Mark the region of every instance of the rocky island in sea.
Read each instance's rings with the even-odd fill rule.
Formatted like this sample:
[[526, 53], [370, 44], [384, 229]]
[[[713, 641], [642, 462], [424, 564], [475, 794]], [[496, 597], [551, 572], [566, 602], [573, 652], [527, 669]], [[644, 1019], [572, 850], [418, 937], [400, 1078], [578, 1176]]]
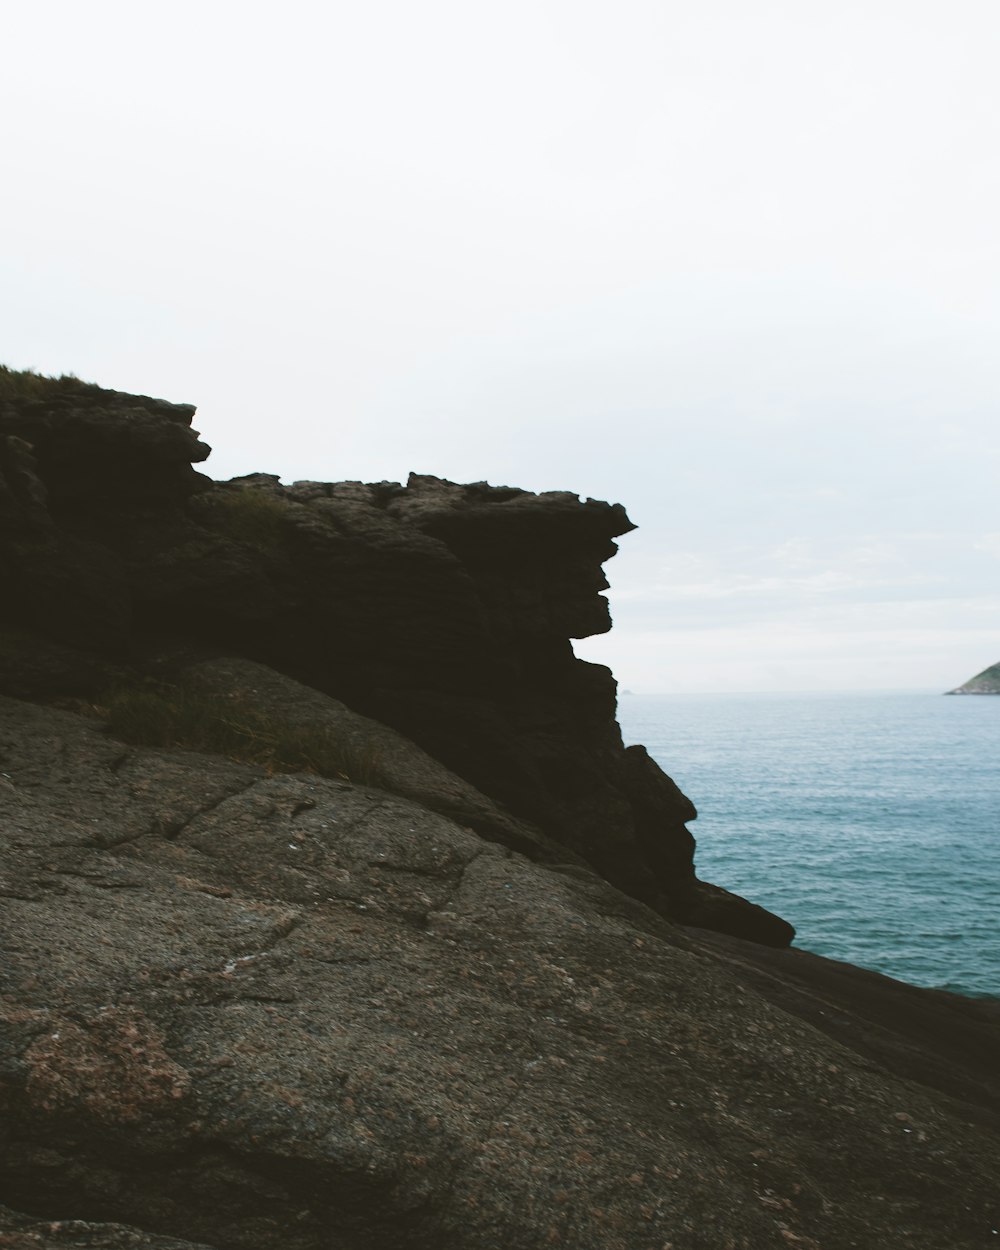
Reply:
[[0, 1239], [5, 1247], [214, 1247], [218, 1250], [592, 1250], [832, 1250], [880, 1245], [956, 1250], [991, 1244], [997, 1225], [1000, 1006], [911, 986], [793, 949], [789, 922], [697, 878], [691, 803], [640, 747], [622, 744], [609, 670], [575, 659], [570, 640], [610, 628], [602, 566], [632, 526], [620, 505], [415, 475], [406, 483], [282, 483], [265, 473], [217, 484], [194, 469], [209, 453], [192, 428], [193, 407], [0, 370], [0, 883], [4, 952], [0, 1009]]
[[946, 693], [952, 695], [1000, 695], [1000, 662], [989, 667], [967, 681], [957, 688]]

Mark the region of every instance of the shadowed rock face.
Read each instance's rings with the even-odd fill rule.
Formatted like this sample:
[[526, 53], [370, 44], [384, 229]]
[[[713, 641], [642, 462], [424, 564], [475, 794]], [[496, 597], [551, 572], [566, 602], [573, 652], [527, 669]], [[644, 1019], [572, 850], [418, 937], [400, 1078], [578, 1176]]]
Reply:
[[[693, 877], [689, 802], [640, 747], [622, 748], [610, 673], [574, 659], [569, 640], [608, 628], [601, 567], [630, 525], [620, 507], [416, 476], [407, 484], [281, 484], [265, 475], [214, 485], [191, 468], [208, 453], [190, 428], [192, 409], [65, 382], [0, 404], [0, 689], [0, 759], [0, 1195], [0, 1245], [7, 1250], [603, 1250], [970, 1250], [995, 1242], [1000, 1113], [998, 1005], [932, 993], [786, 948], [784, 922]], [[365, 784], [197, 752], [136, 747], [113, 737], [91, 703], [102, 690], [164, 680], [244, 726], [284, 726], [364, 761]]]
[[168, 1237], [161, 1237], [127, 1226], [70, 1219], [40, 1219], [0, 1206], [0, 1244], [7, 1250], [212, 1250], [214, 1248]]
[[210, 450], [190, 427], [195, 408], [140, 396], [127, 395], [76, 382], [53, 383], [48, 393], [0, 399], [0, 573], [5, 587], [4, 618], [89, 652], [122, 653], [131, 641], [132, 602], [122, 547], [134, 525], [171, 514], [206, 481], [191, 466], [207, 457]]
[[[123, 1250], [496, 1250], [564, 1246], [579, 1250], [784, 1250], [788, 1245], [826, 1250], [968, 1250], [990, 1244], [995, 1221], [1000, 1027], [995, 1006], [918, 990], [812, 956], [681, 930], [584, 867], [539, 865], [426, 805], [441, 800], [463, 810], [481, 801], [443, 774], [420, 780], [413, 751], [376, 731], [398, 785], [424, 786], [422, 801], [314, 775], [283, 775], [206, 754], [128, 747], [79, 715], [0, 697], [0, 941], [0, 1193], [0, 1244], [12, 1247], [119, 1247]], [[294, 683], [259, 668], [201, 666], [200, 680], [257, 683], [265, 700], [291, 697]], [[366, 732], [363, 720], [318, 698], [302, 715], [345, 717], [345, 732]]]
[[218, 485], [191, 468], [209, 453], [190, 427], [193, 408], [61, 382], [51, 398], [8, 399], [0, 408], [0, 576], [10, 588], [0, 613], [21, 635], [8, 637], [0, 657], [0, 689], [30, 697], [76, 694], [91, 697], [109, 683], [215, 655], [240, 655], [283, 672], [400, 732], [495, 804], [663, 915], [780, 946], [791, 941], [791, 926], [761, 909], [696, 880], [689, 831], [695, 808], [639, 746], [625, 750], [615, 718], [615, 683], [608, 669], [577, 660], [570, 642], [610, 628], [602, 564], [616, 552], [615, 538], [633, 528], [622, 508], [560, 492], [543, 494], [413, 475], [407, 485], [303, 482], [287, 488], [263, 473]]
[[19, 438], [29, 444], [53, 514], [73, 516], [78, 508], [85, 513], [106, 513], [112, 520], [122, 507], [166, 506], [198, 489], [201, 479], [190, 466], [206, 459], [211, 451], [190, 427], [195, 411], [194, 406], [113, 391], [67, 379], [53, 386], [46, 394], [0, 400], [0, 439]]

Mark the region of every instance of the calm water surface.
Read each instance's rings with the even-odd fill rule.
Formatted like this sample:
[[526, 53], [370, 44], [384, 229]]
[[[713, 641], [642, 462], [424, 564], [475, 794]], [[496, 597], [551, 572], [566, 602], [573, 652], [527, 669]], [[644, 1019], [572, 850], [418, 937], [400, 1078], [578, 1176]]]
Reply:
[[698, 874], [779, 913], [797, 927], [797, 946], [878, 970], [906, 981], [973, 994], [1000, 995], [1000, 697], [947, 697], [934, 693], [621, 696], [618, 715], [626, 743], [641, 742], [697, 805]]

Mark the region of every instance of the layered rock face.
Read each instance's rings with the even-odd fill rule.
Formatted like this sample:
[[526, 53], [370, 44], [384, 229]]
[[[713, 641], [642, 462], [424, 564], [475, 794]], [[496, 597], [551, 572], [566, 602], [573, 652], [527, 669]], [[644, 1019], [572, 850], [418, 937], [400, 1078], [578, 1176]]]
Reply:
[[[511, 814], [666, 916], [782, 946], [793, 937], [789, 924], [695, 878], [689, 822], [696, 809], [638, 745], [625, 750], [615, 718], [615, 683], [608, 669], [577, 660], [570, 641], [610, 629], [602, 564], [616, 553], [615, 538], [633, 528], [622, 508], [557, 492], [545, 494], [412, 475], [407, 485], [303, 482], [287, 488], [265, 474], [217, 485], [194, 471], [209, 451], [190, 428], [193, 408], [64, 382], [50, 395], [9, 398], [0, 410], [0, 502], [5, 528], [0, 571], [8, 588], [3, 617], [33, 636], [28, 655], [11, 651], [5, 688], [11, 694], [96, 693], [111, 663], [147, 673], [211, 654], [239, 654], [284, 672], [399, 731]], [[82, 654], [61, 665], [37, 651], [38, 634]]]

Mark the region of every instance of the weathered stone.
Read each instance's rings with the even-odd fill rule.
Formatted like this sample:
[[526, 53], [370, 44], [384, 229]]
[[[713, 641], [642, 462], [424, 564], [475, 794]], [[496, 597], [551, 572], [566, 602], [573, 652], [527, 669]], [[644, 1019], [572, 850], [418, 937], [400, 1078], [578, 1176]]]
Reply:
[[[240, 656], [266, 664], [405, 736], [498, 811], [504, 808], [509, 846], [514, 827], [536, 832], [517, 846], [550, 862], [554, 843], [663, 915], [780, 945], [791, 939], [792, 926], [720, 890], [702, 888], [693, 873], [692, 804], [647, 756], [625, 751], [615, 717], [615, 683], [609, 670], [576, 659], [570, 640], [610, 628], [602, 564], [616, 552], [614, 539], [633, 528], [623, 508], [561, 492], [539, 494], [481, 483], [462, 485], [414, 474], [405, 485], [301, 482], [287, 488], [267, 473], [213, 484], [190, 467], [208, 453], [190, 427], [194, 409], [66, 381], [0, 407], [0, 436], [7, 435], [7, 474], [0, 486], [0, 573], [7, 591], [0, 621], [124, 668], [161, 671], [163, 654]], [[89, 664], [55, 690], [49, 656], [30, 658], [1, 689], [39, 697], [92, 691]]]
[[137, 1229], [117, 1224], [104, 1224], [72, 1219], [40, 1220], [0, 1206], [0, 1246], [5, 1250], [212, 1250], [214, 1248], [168, 1237], [159, 1237]]
[[7, 534], [30, 533], [51, 528], [53, 524], [48, 512], [47, 490], [37, 475], [37, 467], [31, 445], [15, 435], [10, 434], [0, 437], [0, 523]]
[[52, 509], [58, 513], [86, 511], [98, 516], [126, 505], [144, 508], [175, 502], [198, 489], [201, 480], [190, 466], [207, 458], [211, 451], [190, 427], [195, 407], [103, 389], [67, 378], [54, 383], [47, 394], [0, 399], [0, 439], [15, 435], [30, 445]]
[[[0, 969], [0, 1179], [7, 1202], [39, 1223], [83, 1219], [76, 1242], [41, 1230], [42, 1245], [81, 1245], [88, 1224], [120, 1225], [104, 1244], [167, 1250], [153, 1235], [237, 1250], [532, 1250], [549, 1245], [585, 1250], [777, 1250], [788, 1245], [836, 1250], [888, 1244], [906, 1250], [969, 1250], [991, 1243], [998, 1158], [997, 1069], [969, 1061], [971, 1044], [996, 1055], [998, 1020], [955, 997], [888, 984], [907, 1011], [875, 1018], [867, 979], [842, 965], [723, 938], [693, 938], [582, 866], [548, 869], [479, 836], [437, 812], [385, 791], [307, 775], [270, 776], [262, 769], [195, 753], [128, 748], [77, 715], [0, 699], [0, 834], [3, 840], [3, 962]], [[965, 1036], [964, 1049], [945, 1045], [949, 1022]]]
[[584, 864], [583, 860], [530, 825], [516, 819], [402, 735], [380, 723], [350, 710], [345, 704], [252, 661], [228, 658], [206, 661], [184, 668], [179, 674], [186, 688], [209, 694], [219, 700], [237, 700], [265, 714], [271, 720], [299, 728], [313, 728], [343, 744], [346, 753], [360, 762], [361, 770], [373, 785], [447, 816], [484, 837], [543, 862]]

